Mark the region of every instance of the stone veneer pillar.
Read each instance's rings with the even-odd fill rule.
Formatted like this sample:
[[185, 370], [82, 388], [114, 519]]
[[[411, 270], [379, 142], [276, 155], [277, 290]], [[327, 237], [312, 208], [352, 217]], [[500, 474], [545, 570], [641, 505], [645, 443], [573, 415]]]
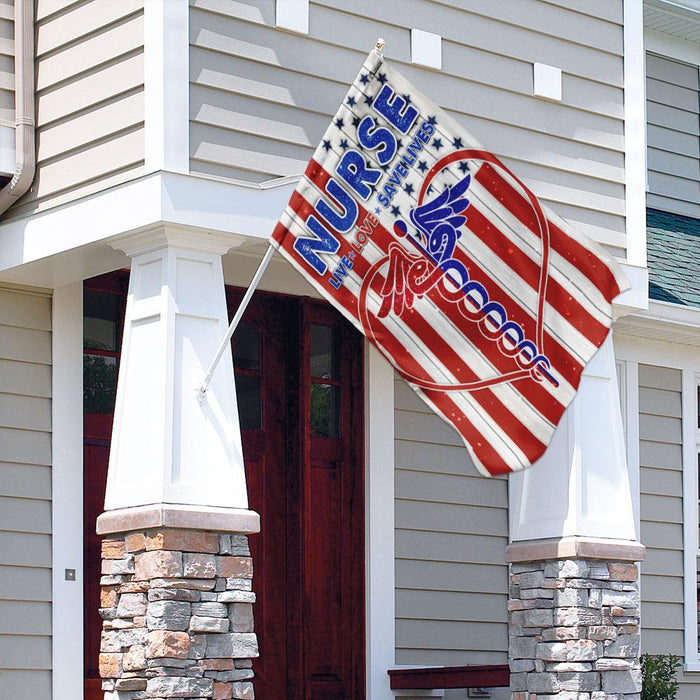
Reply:
[[508, 559], [511, 563], [509, 598], [509, 648], [512, 700], [537, 700], [541, 698], [564, 700], [638, 700], [641, 692], [640, 647], [640, 604], [637, 561], [644, 560], [644, 546], [632, 543], [569, 537], [550, 542], [517, 543], [508, 548]]
[[159, 527], [107, 535], [102, 544], [101, 613], [103, 620], [99, 666], [105, 700], [134, 700], [160, 698], [211, 698], [221, 700], [254, 698], [252, 660], [259, 653], [253, 623], [252, 563], [246, 535]]

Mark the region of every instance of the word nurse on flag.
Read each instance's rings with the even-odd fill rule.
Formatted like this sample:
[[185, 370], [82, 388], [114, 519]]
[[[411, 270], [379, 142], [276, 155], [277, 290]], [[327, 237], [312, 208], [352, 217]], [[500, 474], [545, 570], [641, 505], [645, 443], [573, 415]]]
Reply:
[[272, 244], [378, 348], [429, 406], [459, 431], [481, 473], [495, 475], [529, 467], [543, 454], [564, 411], [574, 397], [583, 369], [607, 336], [611, 324], [612, 300], [629, 285], [612, 258], [545, 208], [500, 161], [386, 63], [376, 48], [369, 56], [318, 147], [273, 234]]

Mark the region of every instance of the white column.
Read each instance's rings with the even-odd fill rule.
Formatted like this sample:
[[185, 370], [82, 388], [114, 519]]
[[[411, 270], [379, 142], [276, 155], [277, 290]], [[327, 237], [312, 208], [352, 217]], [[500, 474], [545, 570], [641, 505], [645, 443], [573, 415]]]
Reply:
[[238, 241], [232, 236], [183, 232], [164, 226], [155, 231], [133, 235], [112, 244], [131, 256], [132, 260], [105, 505], [105, 510], [128, 509], [156, 504], [175, 504], [175, 511], [215, 512], [219, 509], [248, 509], [248, 505], [231, 352], [228, 348], [214, 375], [203, 406], [198, 403], [196, 389], [228, 326], [221, 256]]
[[510, 529], [512, 542], [575, 537], [636, 541], [636, 535], [612, 342], [609, 337], [583, 373], [579, 392], [565, 414], [545, 455], [530, 469], [510, 476]]

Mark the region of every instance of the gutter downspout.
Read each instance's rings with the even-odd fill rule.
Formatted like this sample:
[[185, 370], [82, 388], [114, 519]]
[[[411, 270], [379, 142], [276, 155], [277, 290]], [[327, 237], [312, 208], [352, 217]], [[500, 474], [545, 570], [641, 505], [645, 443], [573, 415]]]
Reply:
[[34, 0], [15, 0], [14, 9], [15, 67], [15, 122], [16, 166], [14, 176], [0, 191], [0, 215], [4, 212], [28, 190], [34, 178], [36, 166], [35, 147], [35, 90], [34, 67]]

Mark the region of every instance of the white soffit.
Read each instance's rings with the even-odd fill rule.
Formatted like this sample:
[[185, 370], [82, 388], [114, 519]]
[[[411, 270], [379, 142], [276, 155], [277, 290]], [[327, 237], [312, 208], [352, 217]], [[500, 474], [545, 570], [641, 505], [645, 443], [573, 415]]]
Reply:
[[644, 23], [645, 27], [668, 34], [689, 41], [700, 43], [700, 0], [645, 0], [644, 7]]

